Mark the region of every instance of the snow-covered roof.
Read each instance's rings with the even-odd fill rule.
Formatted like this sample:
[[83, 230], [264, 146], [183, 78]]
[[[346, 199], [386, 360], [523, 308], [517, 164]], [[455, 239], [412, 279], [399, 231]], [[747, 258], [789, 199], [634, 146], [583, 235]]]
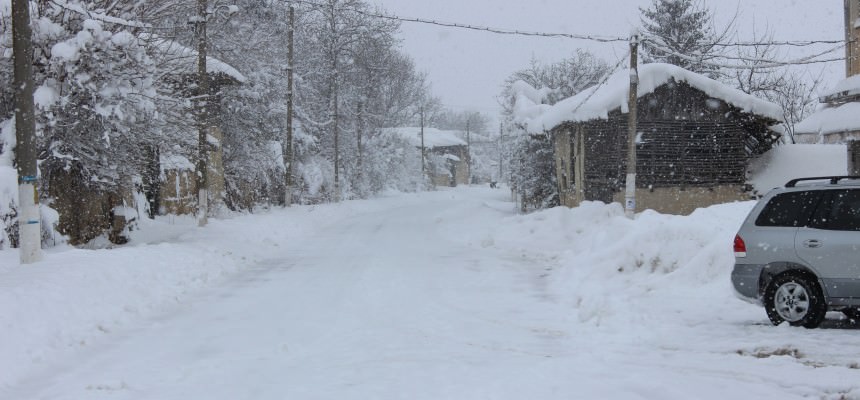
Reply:
[[[459, 131], [449, 131], [425, 127], [424, 130], [424, 146], [428, 148], [458, 146], [464, 146], [468, 144], [458, 136]], [[384, 129], [384, 132], [398, 135], [404, 138], [414, 145], [421, 146], [421, 139], [420, 135], [421, 127], [401, 127], [399, 128], [392, 128]]]
[[821, 95], [821, 99], [825, 101], [831, 99], [860, 95], [860, 75], [854, 75], [839, 82]]
[[[552, 106], [539, 104], [542, 92], [530, 87], [514, 87], [516, 99], [514, 110], [516, 121], [525, 124], [529, 133], [539, 133], [553, 128], [566, 121], [585, 121], [597, 119], [606, 119], [611, 111], [619, 108], [626, 113], [630, 78], [630, 70], [622, 70], [612, 75], [604, 84], [593, 86], [570, 98], [563, 100]], [[744, 111], [782, 121], [782, 110], [778, 105], [755, 97], [707, 77], [670, 64], [654, 63], [639, 66], [638, 98], [652, 93], [661, 86], [673, 81], [684, 82], [714, 98], [721, 100]]]
[[811, 115], [796, 125], [795, 124], [795, 134], [819, 134], [824, 135], [854, 131], [860, 131], [860, 102], [852, 102], [833, 107], [827, 107], [820, 110]]
[[[192, 49], [171, 40], [162, 38], [151, 34], [140, 34], [141, 39], [149, 41], [161, 51], [166, 54], [173, 69], [179, 73], [195, 73], [197, 70], [197, 60], [198, 52]], [[247, 78], [231, 65], [210, 56], [206, 56], [206, 66], [207, 72], [211, 74], [222, 73], [234, 79], [240, 83], [246, 82]]]
[[847, 150], [845, 145], [837, 144], [790, 144], [775, 147], [751, 162], [749, 166], [750, 177], [749, 181], [758, 192], [763, 194], [774, 188], [785, 185], [789, 180], [802, 177], [846, 175], [847, 169]]

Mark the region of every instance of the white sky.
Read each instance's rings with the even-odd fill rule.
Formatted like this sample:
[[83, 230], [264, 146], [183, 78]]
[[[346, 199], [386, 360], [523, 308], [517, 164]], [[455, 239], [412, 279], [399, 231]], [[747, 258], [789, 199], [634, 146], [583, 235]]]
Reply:
[[[627, 51], [627, 44], [603, 44], [582, 40], [517, 37], [405, 22], [401, 26], [404, 50], [414, 58], [419, 69], [428, 73], [435, 92], [448, 107], [460, 110], [465, 109], [493, 114], [498, 110], [496, 97], [504, 80], [515, 70], [526, 67], [532, 57], [548, 62], [556, 61], [573, 53], [578, 48], [588, 49], [613, 64]], [[651, 0], [369, 0], [391, 13], [400, 16], [501, 28], [560, 33], [591, 34], [626, 37], [639, 22], [639, 7], [649, 7]], [[737, 26], [743, 39], [751, 39], [754, 30], [760, 34], [767, 29], [774, 31], [774, 40], [837, 40], [843, 38], [843, 0], [761, 0], [736, 2], [705, 0], [706, 7], [715, 11], [718, 24], [732, 17], [737, 9], [739, 15]], [[823, 89], [844, 76], [844, 63], [836, 62], [825, 66], [815, 65], [808, 67], [816, 72], [825, 67], [824, 76], [829, 80]], [[794, 55], [807, 54], [808, 49]], [[842, 57], [844, 52], [834, 53]]]

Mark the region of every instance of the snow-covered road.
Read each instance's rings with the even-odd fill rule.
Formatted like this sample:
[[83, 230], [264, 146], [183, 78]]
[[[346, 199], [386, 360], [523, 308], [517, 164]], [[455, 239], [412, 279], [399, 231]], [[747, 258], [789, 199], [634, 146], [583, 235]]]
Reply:
[[[353, 206], [347, 214], [328, 210], [325, 221], [306, 215], [291, 220], [303, 208], [235, 219], [221, 229], [245, 236], [241, 241], [211, 234], [220, 251], [286, 236], [289, 240], [269, 246], [243, 268], [169, 306], [159, 307], [92, 340], [90, 345], [39, 364], [13, 384], [0, 388], [0, 399], [646, 399], [805, 398], [860, 399], [860, 331], [839, 321], [828, 322], [831, 329], [810, 330], [769, 326], [762, 310], [734, 299], [727, 282], [731, 259], [729, 243], [708, 243], [731, 232], [749, 205], [726, 206], [688, 217], [670, 217], [647, 213], [627, 222], [614, 206], [593, 205], [577, 210], [555, 210], [517, 217], [505, 191], [473, 188], [391, 197]], [[640, 244], [630, 252], [609, 245], [629, 240]], [[201, 240], [199, 231], [176, 239], [194, 244]], [[137, 256], [158, 252], [161, 246], [141, 246]], [[300, 223], [300, 234], [274, 234], [280, 229], [296, 233]], [[679, 252], [667, 238], [678, 239]]]

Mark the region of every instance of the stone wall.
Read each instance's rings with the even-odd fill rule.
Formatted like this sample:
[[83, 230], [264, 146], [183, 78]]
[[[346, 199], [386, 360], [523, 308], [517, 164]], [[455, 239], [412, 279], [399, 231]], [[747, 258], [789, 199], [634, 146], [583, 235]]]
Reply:
[[[651, 209], [664, 214], [687, 215], [692, 213], [695, 209], [723, 203], [750, 200], [750, 195], [744, 191], [742, 185], [723, 185], [711, 187], [665, 188], [656, 188], [652, 189], [640, 188], [636, 190], [636, 213], [647, 209]], [[624, 192], [617, 192], [614, 197], [614, 201], [623, 204], [624, 200]]]

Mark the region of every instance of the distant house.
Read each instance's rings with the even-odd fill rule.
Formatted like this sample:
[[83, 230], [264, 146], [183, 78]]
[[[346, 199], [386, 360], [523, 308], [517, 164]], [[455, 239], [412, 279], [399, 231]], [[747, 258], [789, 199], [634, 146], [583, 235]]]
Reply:
[[[455, 186], [469, 183], [470, 169], [470, 157], [467, 142], [460, 138], [457, 132], [424, 127], [423, 142], [429, 177], [435, 186]], [[421, 127], [403, 127], [401, 128], [390, 128], [383, 130], [389, 134], [394, 134], [406, 140], [414, 146], [420, 149], [422, 145]]]
[[[207, 112], [212, 118], [210, 119], [207, 181], [210, 200], [210, 208], [216, 208], [224, 202], [225, 182], [222, 145], [223, 133], [218, 125], [213, 123], [220, 112], [220, 97], [224, 87], [246, 83], [246, 78], [237, 70], [228, 64], [213, 57], [206, 56], [206, 63], [210, 99], [207, 103]], [[190, 214], [196, 211], [197, 198], [194, 175], [187, 172], [196, 170], [196, 166], [173, 149], [155, 149], [152, 153], [159, 156], [160, 175], [165, 181], [157, 188], [166, 192], [161, 194], [156, 190], [147, 194], [149, 202], [165, 200], [165, 204], [157, 204], [155, 208], [164, 213]], [[172, 72], [164, 78], [173, 83], [185, 97], [191, 98], [198, 95], [197, 51], [170, 40], [147, 34], [141, 38], [151, 42], [158, 51], [162, 52], [167, 60], [166, 68]], [[191, 143], [196, 143], [198, 133], [193, 126], [186, 134]], [[195, 144], [193, 152], [197, 150]]]
[[820, 101], [824, 104], [822, 108], [799, 123], [795, 127], [795, 140], [800, 143], [823, 143], [827, 144], [844, 143], [860, 139], [860, 75], [855, 75], [837, 83], [833, 88], [820, 97]]
[[845, 0], [845, 16], [844, 20], [846, 43], [845, 49], [846, 69], [846, 77], [818, 99], [824, 104], [821, 109], [795, 126], [795, 141], [802, 143], [847, 144], [847, 155], [848, 161], [847, 172], [852, 175], [860, 175], [860, 2], [853, 0]]
[[[748, 198], [746, 172], [750, 159], [771, 149], [780, 136], [769, 128], [780, 121], [782, 113], [778, 106], [751, 96], [699, 74], [669, 64], [647, 64], [640, 67], [637, 109], [636, 165], [636, 210], [653, 209], [663, 213], [686, 214], [700, 207]], [[558, 188], [562, 205], [575, 206], [584, 200], [622, 202], [626, 178], [629, 72], [625, 70], [614, 75], [605, 82], [551, 106], [533, 103], [535, 89], [519, 98], [516, 108], [525, 117], [520, 119], [529, 132], [549, 132], [554, 142]]]

